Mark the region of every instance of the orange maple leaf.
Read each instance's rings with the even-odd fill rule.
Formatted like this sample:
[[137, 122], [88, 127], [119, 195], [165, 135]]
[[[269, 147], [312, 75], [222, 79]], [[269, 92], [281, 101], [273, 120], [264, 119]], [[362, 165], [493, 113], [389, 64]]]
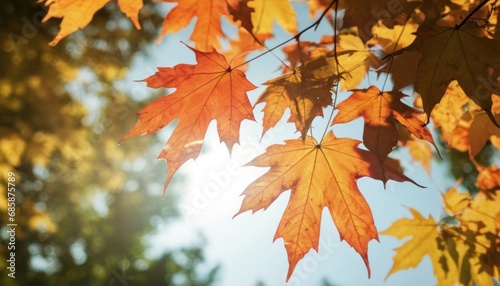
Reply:
[[179, 3], [167, 15], [163, 23], [161, 34], [156, 43], [161, 41], [168, 33], [175, 33], [184, 28], [196, 17], [197, 19], [194, 29], [190, 39], [194, 42], [197, 49], [205, 52], [209, 51], [213, 48], [220, 49], [219, 37], [224, 37], [225, 35], [222, 30], [221, 23], [221, 16], [229, 16], [229, 13], [226, 1], [214, 0], [199, 1], [195, 0], [161, 0], [161, 2], [174, 2]]
[[358, 148], [360, 141], [348, 138], [337, 138], [330, 131], [320, 143], [310, 136], [303, 139], [287, 140], [284, 145], [271, 145], [265, 153], [252, 160], [249, 165], [261, 167], [270, 167], [270, 170], [247, 187], [243, 193], [245, 197], [237, 215], [250, 210], [254, 212], [267, 208], [286, 190], [291, 189], [290, 200], [280, 222], [274, 239], [283, 238], [288, 255], [289, 265], [287, 280], [289, 279], [297, 264], [311, 249], [318, 250], [322, 210], [327, 207], [342, 239], [351, 245], [362, 257], [370, 274], [368, 258], [368, 244], [370, 240], [378, 238], [370, 208], [357, 186], [357, 179], [368, 176], [384, 181], [390, 179], [398, 181], [411, 181], [396, 168], [385, 166], [389, 171], [383, 174], [377, 160], [372, 153]]
[[398, 140], [398, 132], [396, 122], [398, 122], [407, 128], [409, 132], [418, 138], [426, 140], [435, 146], [432, 135], [428, 129], [419, 118], [422, 112], [406, 105], [401, 102], [401, 98], [407, 96], [399, 91], [381, 92], [376, 86], [372, 86], [367, 89], [359, 90], [354, 90], [353, 94], [348, 98], [337, 106], [339, 112], [334, 119], [332, 124], [345, 123], [360, 117], [364, 117], [364, 122], [363, 143], [369, 150], [377, 154], [378, 159], [382, 162], [386, 159], [388, 155], [396, 145]]
[[244, 119], [254, 120], [252, 107], [245, 92], [257, 88], [247, 80], [244, 73], [236, 69], [231, 69], [224, 56], [215, 50], [211, 52], [203, 52], [190, 48], [196, 54], [197, 65], [179, 64], [172, 68], [166, 67], [158, 68], [158, 72], [144, 80], [150, 88], [176, 88], [175, 92], [154, 101], [137, 113], [140, 117], [137, 123], [126, 136], [122, 138], [121, 142], [133, 136], [152, 134], [177, 119], [180, 121], [158, 157], [167, 161], [168, 171], [164, 192], [173, 175], [181, 165], [189, 159], [196, 159], [200, 152], [203, 143], [203, 139], [209, 124], [213, 119], [217, 119], [217, 126], [220, 138], [231, 151], [233, 144], [238, 143], [240, 124]]
[[490, 192], [494, 194], [495, 190], [500, 189], [500, 169], [495, 165], [494, 165], [489, 168], [486, 168], [482, 170], [480, 170], [478, 176], [477, 181], [477, 185], [480, 190], [486, 193]]
[[[53, 40], [48, 45], [54, 46], [64, 37], [88, 25], [92, 19], [93, 15], [112, 0], [96, 0], [92, 1], [84, 0], [39, 0], [39, 2], [45, 2], [45, 6], [48, 6], [48, 12], [42, 21], [43, 23], [52, 18], [63, 18], [60, 27], [61, 29]], [[138, 16], [139, 11], [143, 6], [142, 0], [119, 0], [118, 3], [121, 10], [124, 13], [132, 20], [137, 29], [141, 28], [139, 23]]]

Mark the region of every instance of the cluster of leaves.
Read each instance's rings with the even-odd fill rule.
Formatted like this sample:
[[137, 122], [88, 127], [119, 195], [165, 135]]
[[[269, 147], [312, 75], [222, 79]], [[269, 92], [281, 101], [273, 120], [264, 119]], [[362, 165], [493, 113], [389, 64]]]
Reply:
[[[121, 141], [134, 136], [154, 133], [177, 119], [178, 124], [158, 157], [167, 161], [168, 171], [165, 189], [176, 171], [188, 160], [197, 158], [202, 148], [204, 136], [210, 122], [216, 120], [220, 138], [230, 149], [238, 142], [241, 121], [254, 120], [253, 109], [246, 93], [256, 87], [247, 80], [244, 71], [248, 63], [282, 46], [285, 55], [283, 75], [265, 82], [266, 88], [254, 105], [264, 104], [263, 133], [275, 126], [289, 108], [289, 122], [295, 124], [301, 138], [287, 140], [284, 145], [271, 145], [265, 153], [251, 161], [249, 165], [270, 167], [268, 172], [247, 187], [239, 213], [267, 209], [282, 192], [291, 190], [290, 199], [274, 238], [283, 238], [289, 259], [288, 279], [298, 262], [312, 249], [318, 250], [322, 210], [327, 207], [342, 238], [361, 255], [369, 271], [368, 242], [379, 237], [370, 209], [358, 188], [356, 181], [364, 176], [383, 181], [413, 181], [404, 175], [398, 161], [388, 156], [399, 145], [408, 146], [412, 154], [428, 166], [433, 152], [428, 143], [437, 147], [427, 126], [432, 118], [448, 147], [470, 152], [470, 157], [479, 169], [483, 168], [474, 159], [490, 137], [498, 134], [496, 116], [499, 112], [493, 107], [493, 101], [499, 93], [500, 49], [497, 1], [442, 0], [438, 1], [383, 0], [368, 1], [316, 0], [306, 1], [312, 17], [317, 18], [311, 25], [298, 32], [295, 8], [286, 0], [215, 0], [205, 1], [183, 0], [165, 0], [177, 3], [166, 15], [159, 40], [169, 33], [175, 33], [197, 18], [191, 39], [197, 63], [158, 68], [157, 73], [143, 80], [152, 88], [176, 88], [175, 92], [156, 100], [138, 112], [139, 121]], [[384, 233], [402, 237], [415, 232], [416, 226], [427, 227], [433, 236], [421, 232], [400, 249], [392, 272], [419, 264], [415, 259], [408, 265], [401, 262], [420, 235], [436, 244], [430, 255], [446, 274], [438, 273], [439, 281], [453, 280], [483, 282], [484, 276], [463, 274], [482, 271], [498, 278], [498, 267], [490, 267], [498, 262], [498, 208], [492, 208], [493, 224], [479, 225], [480, 218], [474, 216], [479, 204], [497, 204], [497, 184], [493, 190], [481, 190], [467, 206], [459, 207], [446, 199], [453, 209], [450, 213], [460, 223], [457, 227], [424, 219], [413, 210], [414, 220], [400, 220]], [[96, 1], [48, 1], [49, 11], [46, 18], [62, 17], [61, 31], [52, 43], [56, 44], [64, 36], [89, 22], [93, 14], [108, 1]], [[364, 120], [362, 141], [337, 137], [328, 129], [317, 139], [309, 135], [315, 118], [323, 116], [324, 108], [334, 107], [328, 125], [346, 124], [360, 117]], [[249, 51], [261, 49], [272, 35], [274, 20], [291, 35], [290, 39], [263, 52], [257, 57], [246, 59]], [[238, 28], [239, 40], [230, 40], [231, 48], [225, 55], [220, 53], [221, 39], [226, 38], [220, 25], [223, 18]], [[330, 22], [332, 32], [317, 42], [300, 40], [304, 33], [318, 27], [323, 20]], [[121, 9], [138, 27], [137, 16], [143, 1], [119, 1]], [[411, 86], [420, 97], [422, 111], [403, 102], [405, 88]], [[384, 84], [363, 89], [356, 89], [371, 71], [375, 71]], [[336, 105], [338, 91], [348, 91], [348, 98]], [[483, 126], [490, 126], [485, 136]], [[489, 172], [495, 179], [499, 172]], [[419, 138], [429, 142], [423, 145]], [[455, 275], [453, 266], [460, 274]]]
[[500, 195], [499, 168], [493, 167], [488, 169], [483, 168], [479, 175], [478, 181], [479, 193], [471, 199], [468, 192], [459, 192], [456, 187], [451, 189], [443, 196], [444, 206], [444, 216], [438, 223], [430, 215], [427, 219], [417, 211], [410, 208], [413, 218], [404, 218], [395, 222], [381, 234], [394, 236], [401, 239], [409, 236], [413, 237], [397, 249], [393, 266], [388, 275], [407, 268], [416, 267], [426, 254], [430, 257], [438, 285], [473, 285], [493, 285], [493, 277], [497, 277], [500, 270], [500, 241], [498, 234], [500, 227], [500, 206], [495, 199]]

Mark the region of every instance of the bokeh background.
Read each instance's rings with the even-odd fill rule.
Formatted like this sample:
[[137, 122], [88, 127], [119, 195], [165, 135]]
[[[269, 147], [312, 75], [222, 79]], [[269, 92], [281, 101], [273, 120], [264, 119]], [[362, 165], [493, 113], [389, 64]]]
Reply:
[[[282, 241], [271, 242], [288, 198], [282, 195], [268, 211], [232, 217], [239, 208], [241, 191], [266, 170], [242, 166], [270, 144], [297, 137], [292, 127], [283, 121], [261, 139], [260, 114], [256, 112], [257, 122], [243, 122], [241, 141], [230, 157], [225, 146], [219, 143], [215, 126], [211, 125], [202, 154], [196, 162], [190, 161], [177, 173], [164, 200], [162, 194], [166, 170], [165, 162], [155, 160], [174, 125], [154, 135], [130, 139], [120, 145], [116, 144], [136, 122], [135, 112], [168, 91], [148, 89], [140, 80], [154, 73], [157, 66], [172, 66], [179, 63], [194, 63], [194, 56], [180, 41], [187, 41], [192, 24], [183, 34], [171, 35], [155, 46], [161, 23], [170, 6], [147, 2], [140, 15], [142, 30], [136, 30], [113, 1], [97, 13], [88, 27], [67, 37], [53, 48], [47, 45], [58, 31], [58, 20], [40, 23], [46, 12], [44, 6], [31, 0], [0, 1], [0, 256], [0, 285], [284, 285], [288, 265]], [[417, 269], [398, 273], [385, 280], [392, 263], [393, 248], [401, 244], [397, 239], [381, 236], [380, 242], [370, 242], [370, 262], [372, 266], [372, 278], [368, 279], [362, 260], [345, 242], [341, 243], [330, 218], [323, 216], [320, 254], [311, 252], [298, 266], [288, 285], [435, 285], [429, 260], [425, 259]], [[360, 186], [372, 209], [378, 230], [383, 230], [398, 218], [409, 215], [407, 207], [412, 207], [427, 215], [440, 216], [442, 207], [441, 196], [460, 176], [473, 190], [476, 176], [465, 154], [455, 153], [434, 164], [432, 175], [411, 159], [402, 148], [394, 153], [401, 158], [407, 175], [427, 188], [423, 189], [409, 183], [389, 183], [385, 191], [381, 182], [362, 178]], [[8, 172], [16, 173], [16, 279], [8, 278], [6, 265], [8, 235], [6, 189]], [[270, 55], [249, 68], [247, 76], [256, 86], [280, 72], [280, 62]], [[311, 23], [304, 3], [295, 3], [302, 28]], [[334, 130], [338, 134], [360, 139], [362, 130], [351, 126]], [[279, 43], [287, 36], [278, 29], [273, 43]], [[250, 93], [252, 104], [263, 88]], [[372, 74], [371, 83], [377, 78]]]
[[117, 142], [135, 122], [134, 112], [140, 109], [153, 96], [153, 91], [146, 91], [142, 84], [135, 92], [124, 82], [135, 57], [148, 57], [147, 48], [154, 40], [163, 17], [147, 8], [142, 11], [144, 18], [142, 31], [136, 31], [113, 3], [95, 15], [91, 25], [81, 33], [77, 33], [55, 47], [50, 47], [48, 43], [58, 29], [56, 21], [40, 24], [45, 12], [43, 5], [30, 1], [3, 1], [0, 5], [0, 37], [1, 41], [0, 64], [0, 178], [2, 186], [0, 204], [2, 235], [1, 258], [6, 257], [6, 174], [12, 170], [17, 177], [16, 240], [16, 279], [7, 277], [5, 258], [0, 261], [0, 285], [122, 285], [133, 280], [133, 285], [210, 285], [217, 272], [217, 265], [202, 267], [204, 259], [202, 238], [193, 246], [147, 255], [147, 236], [154, 234], [159, 226], [179, 219], [178, 194], [175, 187], [166, 200], [161, 200], [162, 182], [166, 169], [163, 162], [154, 160], [156, 153], [162, 146], [157, 137], [150, 136], [118, 146]]

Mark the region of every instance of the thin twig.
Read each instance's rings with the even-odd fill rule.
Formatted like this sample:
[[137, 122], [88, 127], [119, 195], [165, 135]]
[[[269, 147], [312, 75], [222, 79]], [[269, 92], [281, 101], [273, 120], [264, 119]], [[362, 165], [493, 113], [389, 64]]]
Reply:
[[474, 14], [486, 4], [490, 1], [489, 0], [485, 0], [477, 6], [472, 12], [467, 15], [461, 23], [454, 28], [459, 29], [468, 21], [470, 17]]
[[316, 30], [328, 11], [338, 0], [333, 0], [327, 7], [316, 21], [292, 37], [285, 41], [269, 49], [261, 54], [258, 55], [232, 68], [232, 69], [236, 69], [249, 63], [250, 62], [255, 60], [263, 56], [284, 45], [291, 41], [296, 40], [298, 40], [302, 34], [311, 29], [314, 27], [314, 30]]
[[[394, 61], [394, 57], [391, 57], [388, 69], [387, 75], [385, 79], [382, 87], [381, 92], [382, 93], [384, 92], [385, 86], [388, 80], [389, 75], [391, 71]], [[402, 29], [402, 30], [396, 41], [395, 41], [393, 50], [391, 54], [394, 54], [396, 51], [397, 46], [407, 26], [408, 22], [406, 22]]]
[[[337, 28], [338, 2], [336, 2], [335, 7], [335, 11], [334, 24], [333, 29], [334, 27], [334, 57], [336, 64], [336, 71], [339, 72], [339, 67], [340, 65], [338, 60], [337, 49]], [[334, 93], [334, 98], [332, 112], [331, 112], [324, 131], [321, 138], [320, 142], [322, 142], [327, 133], [329, 127], [333, 117], [333, 115], [336, 109], [336, 103], [338, 94], [340, 79], [339, 81], [333, 93]]]

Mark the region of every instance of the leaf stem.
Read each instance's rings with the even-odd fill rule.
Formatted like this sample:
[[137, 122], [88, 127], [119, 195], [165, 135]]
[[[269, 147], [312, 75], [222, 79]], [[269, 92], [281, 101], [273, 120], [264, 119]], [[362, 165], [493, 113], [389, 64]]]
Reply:
[[[388, 69], [387, 75], [385, 79], [381, 89], [381, 93], [383, 93], [390, 73], [394, 62], [394, 57], [391, 57]], [[406, 22], [402, 29], [402, 30], [400, 34], [394, 44], [394, 47], [391, 54], [394, 54], [396, 51], [397, 46], [402, 37], [407, 26], [408, 22]]]
[[486, 4], [491, 0], [485, 0], [482, 2], [470, 13], [464, 19], [459, 25], [455, 26], [456, 29], [460, 29], [469, 19], [473, 14], [474, 14]]
[[294, 40], [298, 40], [302, 34], [311, 29], [314, 27], [315, 31], [327, 13], [328, 11], [338, 0], [332, 0], [332, 1], [326, 8], [318, 19], [313, 23], [309, 26], [305, 28], [295, 35], [287, 40], [275, 46], [256, 56], [232, 68], [234, 69], [238, 68], [247, 64], [263, 56], [284, 45]]
[[[339, 64], [337, 52], [337, 20], [338, 2], [336, 2], [335, 5], [335, 14], [333, 26], [334, 34], [333, 41], [334, 39], [334, 57], [336, 64], [336, 70], [339, 71]], [[334, 98], [332, 112], [331, 112], [324, 131], [321, 137], [320, 143], [321, 142], [322, 142], [327, 133], [328, 130], [332, 121], [333, 115], [336, 109], [336, 105], [339, 88], [340, 81], [339, 80], [336, 87], [334, 90]]]

